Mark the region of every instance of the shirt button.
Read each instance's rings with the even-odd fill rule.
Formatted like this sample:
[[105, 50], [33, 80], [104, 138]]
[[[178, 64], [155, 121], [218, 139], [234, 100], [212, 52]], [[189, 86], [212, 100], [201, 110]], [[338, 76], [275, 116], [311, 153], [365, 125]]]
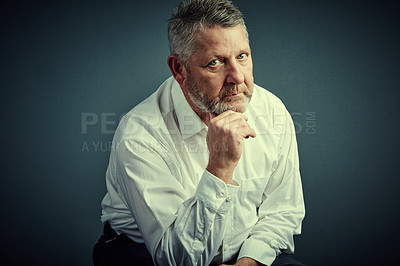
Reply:
[[203, 235], [199, 235], [198, 238], [202, 243], [205, 239]]
[[227, 243], [224, 247], [224, 250], [227, 251], [229, 249], [230, 245], [228, 244]]
[[231, 197], [227, 197], [226, 199], [226, 203], [227, 201], [228, 203], [231, 202]]
[[217, 198], [223, 198], [224, 197], [224, 193], [222, 192], [217, 192], [216, 197]]

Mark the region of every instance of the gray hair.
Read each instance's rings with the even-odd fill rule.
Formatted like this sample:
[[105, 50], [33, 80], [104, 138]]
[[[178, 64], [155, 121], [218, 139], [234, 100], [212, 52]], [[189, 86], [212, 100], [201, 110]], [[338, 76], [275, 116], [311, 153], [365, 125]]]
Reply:
[[195, 34], [200, 30], [207, 28], [211, 28], [215, 26], [230, 27], [241, 25], [248, 42], [249, 40], [248, 33], [244, 21], [243, 16], [239, 9], [231, 1], [225, 0], [190, 0], [180, 3], [179, 5], [172, 15], [168, 22], [168, 34], [170, 53], [179, 57], [183, 64], [187, 66], [191, 57], [197, 49], [195, 38]]

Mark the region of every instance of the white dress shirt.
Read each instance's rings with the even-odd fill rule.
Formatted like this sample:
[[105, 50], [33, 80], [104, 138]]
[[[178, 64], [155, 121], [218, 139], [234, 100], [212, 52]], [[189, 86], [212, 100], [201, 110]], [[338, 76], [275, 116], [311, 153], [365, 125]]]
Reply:
[[282, 251], [294, 252], [293, 235], [301, 233], [301, 223], [305, 213], [299, 166], [297, 146], [292, 119], [281, 101], [271, 93], [254, 84], [253, 97], [245, 114], [248, 118], [248, 123], [256, 131], [257, 137], [244, 140], [242, 156], [235, 170], [232, 184], [226, 184], [206, 170], [209, 154], [206, 142], [207, 127], [190, 107], [185, 98], [178, 83], [170, 76], [156, 92], [124, 116], [116, 130], [106, 176], [107, 193], [102, 202], [102, 222], [108, 221], [117, 233], [124, 233], [136, 242], [145, 243], [156, 265], [207, 265], [211, 262], [224, 262], [236, 257], [250, 257], [269, 266]]

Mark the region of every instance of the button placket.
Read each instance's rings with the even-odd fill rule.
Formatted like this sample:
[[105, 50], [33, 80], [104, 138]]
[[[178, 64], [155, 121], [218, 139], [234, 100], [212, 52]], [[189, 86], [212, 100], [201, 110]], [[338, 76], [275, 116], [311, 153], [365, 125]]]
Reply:
[[220, 199], [224, 197], [225, 195], [225, 193], [221, 192], [217, 192], [216, 194], [216, 198]]
[[206, 239], [205, 238], [204, 236], [200, 234], [197, 238], [199, 238], [197, 239], [202, 242]]
[[[224, 238], [223, 255], [224, 258], [230, 257], [231, 253], [231, 245], [233, 237], [234, 219], [233, 218], [233, 209], [230, 209], [227, 215], [228, 215], [228, 220]], [[228, 195], [225, 200], [228, 204], [232, 201], [232, 198]]]
[[230, 247], [230, 245], [229, 244], [225, 244], [224, 249], [224, 251], [228, 251]]

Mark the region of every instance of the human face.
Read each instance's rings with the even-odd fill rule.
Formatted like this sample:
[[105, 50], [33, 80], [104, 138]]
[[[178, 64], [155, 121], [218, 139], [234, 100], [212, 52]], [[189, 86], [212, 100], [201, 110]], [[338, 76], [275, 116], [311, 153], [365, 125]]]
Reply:
[[211, 112], [218, 115], [228, 110], [240, 112], [244, 112], [251, 98], [253, 89], [253, 81], [251, 51], [242, 27], [239, 25], [235, 27], [222, 27], [218, 26], [211, 28], [207, 28], [196, 33], [196, 37], [197, 50], [192, 56], [188, 66], [186, 87], [189, 98], [188, 102], [195, 111], [206, 113]]

